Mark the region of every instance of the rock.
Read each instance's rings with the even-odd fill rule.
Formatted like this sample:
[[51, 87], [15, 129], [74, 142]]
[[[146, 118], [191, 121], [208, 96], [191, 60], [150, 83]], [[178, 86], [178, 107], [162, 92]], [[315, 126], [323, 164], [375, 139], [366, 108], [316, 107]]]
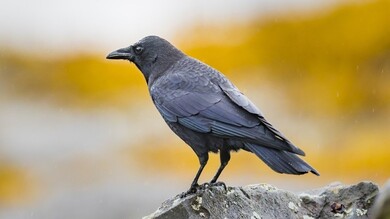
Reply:
[[228, 187], [226, 191], [223, 186], [218, 186], [206, 188], [184, 198], [180, 198], [180, 195], [166, 201], [162, 205], [158, 210], [143, 219], [162, 219], [175, 218], [204, 219], [208, 218], [225, 219], [243, 218], [254, 219], [283, 218], [302, 218], [306, 219], [319, 218], [358, 218], [360, 219], [371, 218], [371, 208], [378, 192], [378, 186], [370, 182], [362, 182], [355, 185], [348, 186], [339, 184], [332, 184], [324, 188], [303, 193], [298, 195], [291, 192], [278, 189], [270, 185], [266, 184], [251, 185], [242, 187]]
[[390, 180], [389, 180], [379, 195], [375, 202], [375, 204], [373, 208], [373, 218], [380, 219], [390, 219]]

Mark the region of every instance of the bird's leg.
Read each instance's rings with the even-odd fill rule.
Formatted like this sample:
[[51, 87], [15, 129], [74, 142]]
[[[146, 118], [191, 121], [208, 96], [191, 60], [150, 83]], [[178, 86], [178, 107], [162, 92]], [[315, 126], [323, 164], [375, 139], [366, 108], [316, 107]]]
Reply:
[[193, 181], [189, 190], [181, 195], [182, 198], [188, 195], [196, 192], [198, 187], [199, 187], [198, 182], [198, 180], [203, 170], [207, 163], [209, 156], [208, 158], [208, 153], [205, 153], [199, 156], [199, 158], [200, 166], [196, 175]]
[[222, 182], [217, 182], [217, 180], [223, 170], [228, 163], [230, 159], [230, 154], [229, 150], [224, 149], [220, 149], [220, 166], [217, 172], [213, 178], [210, 182], [211, 185], [222, 185], [225, 189], [226, 191], [226, 185]]

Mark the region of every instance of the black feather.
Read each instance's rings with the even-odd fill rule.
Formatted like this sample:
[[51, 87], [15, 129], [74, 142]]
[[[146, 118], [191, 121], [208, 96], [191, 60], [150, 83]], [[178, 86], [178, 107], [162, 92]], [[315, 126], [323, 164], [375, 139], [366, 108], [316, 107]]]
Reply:
[[292, 153], [285, 151], [259, 146], [254, 144], [246, 143], [245, 145], [247, 149], [254, 153], [261, 159], [270, 167], [275, 171], [281, 173], [295, 174], [297, 175], [304, 174], [310, 172], [314, 174], [319, 176], [318, 172], [308, 164], [302, 160], [296, 155]]
[[[229, 151], [242, 148], [253, 152], [269, 166], [274, 170], [281, 173], [302, 174], [309, 172], [319, 175], [317, 171], [298, 157], [297, 155], [305, 155], [303, 151], [294, 145], [279, 131], [268, 122], [261, 111], [236, 87], [220, 72], [205, 64], [184, 54], [167, 41], [157, 36], [148, 36], [131, 46], [110, 53], [107, 57], [114, 59], [123, 58], [135, 63], [146, 79], [151, 96], [156, 107], [170, 128], [193, 149], [199, 158], [201, 165], [193, 182], [196, 186], [200, 173], [207, 162], [209, 152], [221, 152], [221, 164], [226, 165], [230, 158]], [[142, 52], [134, 53], [133, 48], [142, 47]], [[224, 166], [221, 165], [220, 169], [213, 181], [218, 177]]]

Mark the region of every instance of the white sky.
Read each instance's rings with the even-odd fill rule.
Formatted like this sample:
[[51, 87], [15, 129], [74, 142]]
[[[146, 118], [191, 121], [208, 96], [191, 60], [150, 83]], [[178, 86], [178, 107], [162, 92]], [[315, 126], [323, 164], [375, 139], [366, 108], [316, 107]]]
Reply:
[[244, 20], [252, 16], [260, 16], [266, 13], [323, 5], [325, 0], [318, 1], [304, 0], [179, 0], [154, 1], [150, 0], [113, 0], [109, 1], [95, 0], [1, 0], [0, 5], [0, 47], [16, 47], [25, 51], [40, 49], [56, 51], [92, 51], [110, 49], [129, 44], [147, 35], [159, 35], [168, 38], [174, 34], [180, 32], [180, 27], [197, 22], [203, 23], [234, 20]]

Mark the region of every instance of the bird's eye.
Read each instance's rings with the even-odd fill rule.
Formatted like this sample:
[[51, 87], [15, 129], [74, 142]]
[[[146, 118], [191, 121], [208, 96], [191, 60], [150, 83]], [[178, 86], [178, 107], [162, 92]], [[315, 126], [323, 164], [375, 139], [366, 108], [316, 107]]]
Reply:
[[143, 51], [143, 47], [139, 46], [136, 46], [134, 50], [137, 55], [138, 53], [138, 55], [142, 53]]

